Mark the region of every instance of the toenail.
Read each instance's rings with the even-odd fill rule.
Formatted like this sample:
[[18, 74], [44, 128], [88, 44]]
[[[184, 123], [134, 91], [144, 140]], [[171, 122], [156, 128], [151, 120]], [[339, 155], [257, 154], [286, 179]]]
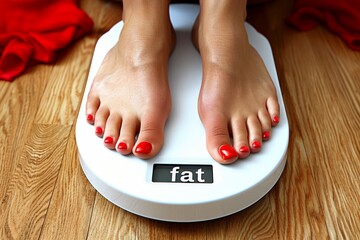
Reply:
[[104, 139], [104, 143], [109, 144], [113, 143], [113, 138], [111, 137], [107, 137]]
[[268, 140], [270, 137], [270, 132], [266, 131], [262, 134], [264, 135], [262, 136], [264, 140]]
[[100, 134], [104, 133], [103, 132], [102, 128], [100, 127], [96, 127], [95, 132], [95, 133]]
[[234, 148], [232, 146], [228, 145], [221, 145], [219, 148], [219, 152], [223, 160], [228, 160], [232, 158], [237, 157], [238, 155]]
[[143, 141], [145, 142], [140, 142], [137, 146], [135, 150], [135, 153], [147, 154], [151, 152], [152, 148], [152, 145], [148, 142]]
[[87, 117], [87, 121], [92, 122], [94, 120], [94, 116], [92, 114], [88, 114]]
[[119, 150], [126, 150], [127, 148], [127, 144], [123, 142], [120, 142], [117, 147]]
[[249, 148], [247, 146], [244, 146], [240, 147], [239, 151], [242, 153], [248, 153], [249, 152]]
[[274, 116], [273, 121], [275, 123], [279, 123], [280, 120], [278, 116]]
[[261, 143], [257, 141], [255, 141], [252, 143], [252, 147], [255, 148], [261, 148]]

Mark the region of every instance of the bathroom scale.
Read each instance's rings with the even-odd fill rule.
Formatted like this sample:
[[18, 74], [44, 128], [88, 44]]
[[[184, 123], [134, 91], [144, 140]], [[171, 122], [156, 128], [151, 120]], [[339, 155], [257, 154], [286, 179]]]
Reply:
[[198, 114], [197, 107], [197, 101], [202, 78], [202, 68], [200, 55], [193, 45], [191, 39], [191, 29], [199, 10], [199, 6], [190, 4], [176, 4], [170, 6], [170, 12], [171, 20], [176, 31], [177, 43], [169, 63], [169, 79], [172, 97], [172, 110], [165, 128], [165, 142], [159, 154], [148, 160], [139, 159], [132, 155], [124, 156], [114, 150], [110, 150], [103, 145], [103, 139], [96, 136], [94, 132], [94, 126], [87, 123], [85, 115], [85, 106], [88, 93], [94, 77], [105, 55], [116, 42], [123, 26], [122, 21], [117, 24], [100, 38], [95, 48], [90, 70], [76, 126], [76, 138], [81, 166], [86, 176], [95, 189], [108, 200], [121, 208], [138, 215], [153, 219], [176, 222], [189, 222], [202, 221], [219, 218], [235, 213], [248, 207], [263, 197], [275, 184], [279, 178], [285, 166], [289, 134], [288, 122], [270, 45], [266, 38], [257, 32], [254, 28], [247, 24], [246, 27], [250, 42], [260, 54], [275, 84], [281, 109], [280, 114], [280, 124], [272, 129], [272, 135], [270, 140], [263, 143], [261, 151], [253, 154], [230, 165], [222, 165], [213, 160], [207, 151], [205, 137], [205, 131]]

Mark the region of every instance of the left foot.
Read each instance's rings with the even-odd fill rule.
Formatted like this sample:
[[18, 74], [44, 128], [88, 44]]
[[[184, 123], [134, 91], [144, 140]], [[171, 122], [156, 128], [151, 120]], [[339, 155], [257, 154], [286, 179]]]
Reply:
[[258, 53], [249, 43], [244, 25], [246, 16], [246, 1], [242, 0], [202, 0], [200, 4], [201, 10], [193, 29], [193, 41], [201, 55], [203, 67], [203, 78], [198, 101], [199, 114], [205, 128], [207, 148], [211, 156], [220, 163], [227, 164], [234, 162], [239, 158], [245, 158], [251, 153], [260, 151], [263, 140], [268, 140], [271, 135], [271, 128], [278, 124], [280, 111], [275, 88], [264, 64]]
[[139, 158], [146, 159], [153, 157], [159, 152], [164, 142], [164, 127], [171, 108], [171, 99], [168, 81], [168, 59], [175, 46], [175, 33], [171, 24], [169, 14], [169, 0], [158, 1], [140, 0], [123, 0], [124, 7], [123, 12], [123, 18], [124, 24], [118, 41], [115, 45], [107, 54], [99, 69], [90, 89], [86, 105], [86, 116], [89, 123], [94, 125], [96, 135], [104, 138], [104, 145], [110, 149], [115, 149], [120, 153], [126, 155], [132, 153]]

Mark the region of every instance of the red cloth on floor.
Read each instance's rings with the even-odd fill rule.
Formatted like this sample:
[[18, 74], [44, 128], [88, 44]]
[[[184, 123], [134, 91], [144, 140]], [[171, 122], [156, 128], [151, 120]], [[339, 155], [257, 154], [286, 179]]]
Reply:
[[311, 30], [321, 23], [325, 25], [330, 30], [341, 37], [346, 42], [350, 48], [360, 51], [360, 0], [296, 0], [294, 6], [294, 12], [288, 17], [287, 22], [298, 29], [304, 31]]
[[93, 25], [92, 21], [85, 12], [78, 8], [77, 4], [77, 0], [0, 0], [0, 79], [9, 81], [13, 80], [24, 71], [29, 62], [35, 62], [48, 63], [53, 62], [57, 51], [67, 46], [73, 41], [90, 32]]

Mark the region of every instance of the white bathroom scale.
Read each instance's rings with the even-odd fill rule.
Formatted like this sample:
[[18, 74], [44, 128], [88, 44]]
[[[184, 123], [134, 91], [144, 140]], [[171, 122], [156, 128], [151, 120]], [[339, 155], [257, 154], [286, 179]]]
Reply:
[[205, 140], [205, 130], [199, 118], [197, 108], [197, 101], [202, 78], [202, 68], [200, 56], [191, 41], [191, 29], [199, 10], [198, 5], [184, 4], [170, 5], [170, 13], [172, 22], [176, 31], [177, 44], [169, 62], [169, 76], [172, 98], [172, 111], [166, 124], [165, 133], [165, 143], [160, 153], [153, 158], [148, 160], [139, 159], [132, 155], [124, 156], [114, 150], [107, 149], [103, 144], [103, 139], [96, 136], [94, 132], [94, 126], [86, 123], [85, 106], [88, 93], [94, 77], [105, 55], [116, 42], [123, 26], [121, 21], [99, 39], [95, 49], [84, 95], [76, 127], [76, 137], [81, 165], [86, 176], [95, 189], [112, 203], [132, 213], [153, 219], [176, 222], [191, 222], [215, 219], [232, 214], [250, 206], [264, 196], [276, 183], [284, 169], [289, 136], [289, 127], [270, 45], [266, 38], [249, 25], [246, 26], [251, 44], [255, 47], [263, 59], [276, 87], [281, 110], [280, 115], [281, 120], [277, 127], [273, 128], [271, 139], [263, 143], [261, 151], [229, 165], [222, 165], [213, 160], [207, 151]]

